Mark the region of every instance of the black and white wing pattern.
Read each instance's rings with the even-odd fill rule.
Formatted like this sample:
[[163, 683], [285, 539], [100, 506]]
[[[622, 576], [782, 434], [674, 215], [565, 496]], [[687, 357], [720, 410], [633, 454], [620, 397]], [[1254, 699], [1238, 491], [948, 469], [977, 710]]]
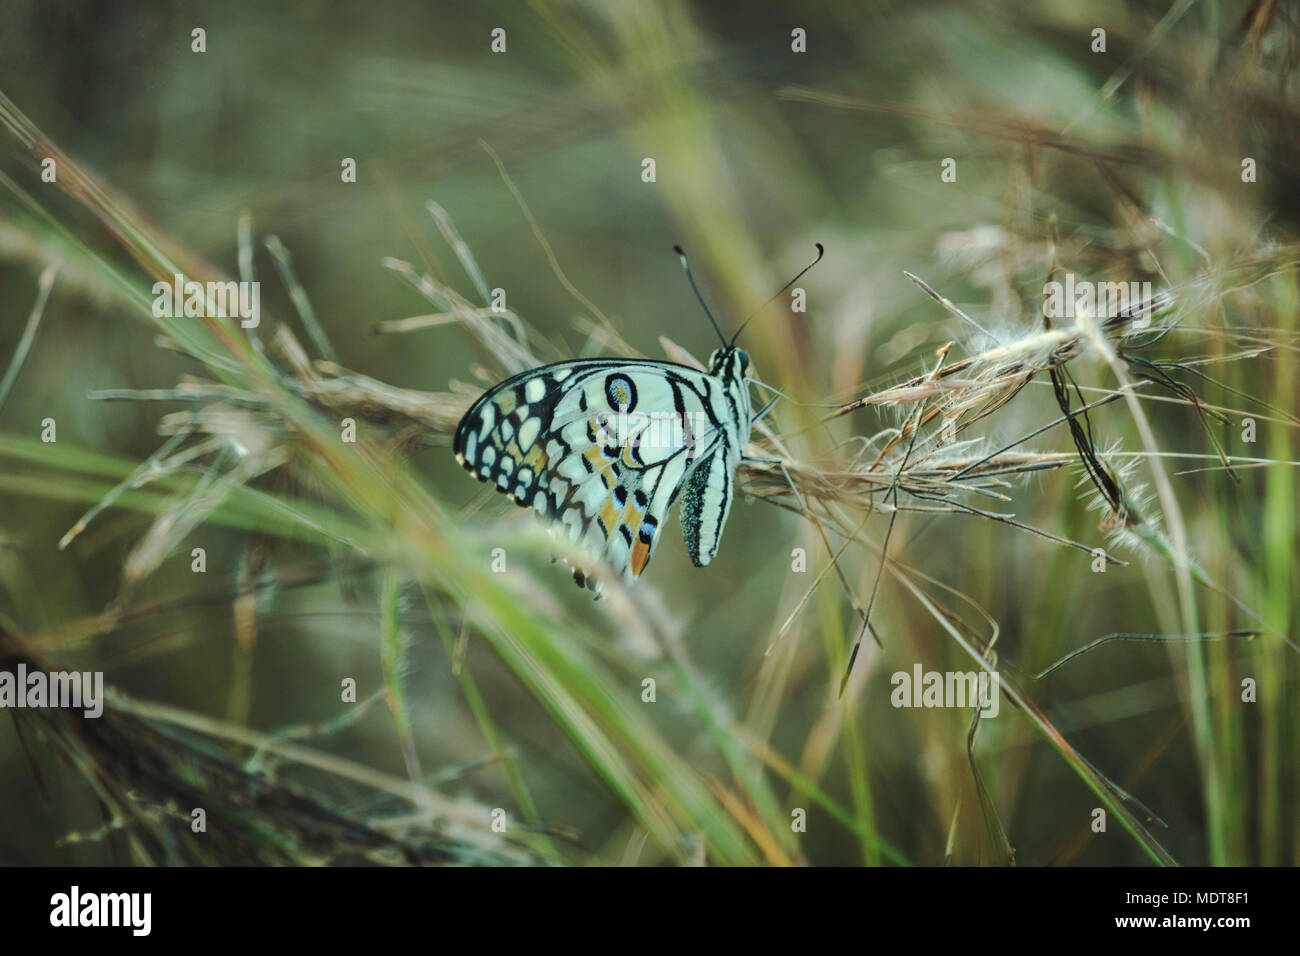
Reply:
[[[642, 573], [658, 545], [664, 518], [676, 499], [682, 494], [681, 525], [688, 551], [696, 566], [706, 566], [716, 553], [731, 502], [734, 477], [751, 426], [748, 359], [742, 349], [716, 350], [707, 373], [682, 365], [658, 361], [583, 359], [559, 362], [520, 373], [495, 386], [476, 401], [458, 425], [452, 447], [461, 465], [523, 506], [530, 507], [631, 582]], [[598, 590], [594, 577], [581, 568], [573, 574], [579, 584]]]

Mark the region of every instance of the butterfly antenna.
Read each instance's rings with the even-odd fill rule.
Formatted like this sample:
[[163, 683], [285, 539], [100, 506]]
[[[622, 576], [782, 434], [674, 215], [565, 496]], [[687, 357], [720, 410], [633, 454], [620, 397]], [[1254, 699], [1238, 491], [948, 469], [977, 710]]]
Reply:
[[740, 333], [747, 324], [758, 314], [786, 291], [821, 260], [824, 254], [824, 247], [820, 242], [816, 243], [817, 254], [814, 260], [803, 269], [757, 310], [746, 319], [737, 330], [729, 346], [733, 347]]
[[678, 255], [691, 287], [706, 315], [709, 319], [724, 346], [728, 346], [726, 340], [701, 294], [695, 281], [685, 253], [680, 245], [674, 245], [674, 250]]

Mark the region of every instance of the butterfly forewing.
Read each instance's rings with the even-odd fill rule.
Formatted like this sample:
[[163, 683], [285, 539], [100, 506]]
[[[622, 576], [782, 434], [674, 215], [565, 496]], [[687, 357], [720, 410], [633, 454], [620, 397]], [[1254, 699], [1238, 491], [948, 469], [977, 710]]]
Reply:
[[[715, 553], [730, 501], [732, 475], [749, 430], [749, 400], [744, 379], [726, 373], [736, 367], [720, 360], [709, 373], [663, 361], [573, 360], [532, 369], [502, 382], [476, 401], [457, 428], [452, 447], [463, 466], [523, 506], [529, 506], [630, 581], [642, 573], [658, 545], [664, 518], [679, 493], [683, 494], [683, 531], [694, 563], [706, 564]], [[577, 570], [574, 578], [596, 589], [584, 570]]]

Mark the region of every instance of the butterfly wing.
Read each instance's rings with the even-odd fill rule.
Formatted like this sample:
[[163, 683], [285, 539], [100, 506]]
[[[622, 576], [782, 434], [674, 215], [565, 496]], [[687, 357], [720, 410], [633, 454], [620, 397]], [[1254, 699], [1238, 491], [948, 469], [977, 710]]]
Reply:
[[683, 538], [693, 563], [700, 567], [708, 565], [716, 554], [732, 501], [732, 486], [735, 469], [739, 461], [739, 450], [726, 443], [721, 443], [690, 472], [683, 491], [680, 516]]
[[[659, 541], [663, 518], [689, 479], [704, 462], [723, 462], [733, 469], [739, 447], [736, 416], [718, 378], [685, 366], [653, 361], [573, 360], [532, 369], [500, 383], [475, 402], [458, 427], [452, 446], [462, 466], [524, 506], [529, 506], [632, 581], [644, 571]], [[709, 465], [710, 478], [689, 496], [709, 531], [696, 536], [705, 543], [692, 549], [692, 558], [701, 565], [715, 552], [722, 525], [713, 513], [718, 501], [717, 465]], [[730, 474], [725, 475], [723, 512], [729, 504]], [[582, 584], [588, 576], [580, 569], [574, 576]]]

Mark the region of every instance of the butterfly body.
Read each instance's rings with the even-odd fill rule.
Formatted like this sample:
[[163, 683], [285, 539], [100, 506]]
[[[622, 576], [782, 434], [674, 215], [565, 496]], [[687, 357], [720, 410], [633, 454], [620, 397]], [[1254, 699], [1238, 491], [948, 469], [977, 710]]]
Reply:
[[[740, 348], [728, 347], [714, 351], [708, 372], [675, 363], [645, 360], [575, 359], [527, 370], [496, 385], [477, 400], [458, 425], [452, 446], [460, 465], [557, 526], [572, 541], [581, 543], [630, 581], [641, 575], [658, 545], [667, 512], [680, 495], [682, 533], [693, 563], [704, 567], [715, 556], [732, 500], [733, 479], [751, 429], [748, 356]], [[582, 569], [574, 571], [577, 582], [597, 591], [595, 581]]]

